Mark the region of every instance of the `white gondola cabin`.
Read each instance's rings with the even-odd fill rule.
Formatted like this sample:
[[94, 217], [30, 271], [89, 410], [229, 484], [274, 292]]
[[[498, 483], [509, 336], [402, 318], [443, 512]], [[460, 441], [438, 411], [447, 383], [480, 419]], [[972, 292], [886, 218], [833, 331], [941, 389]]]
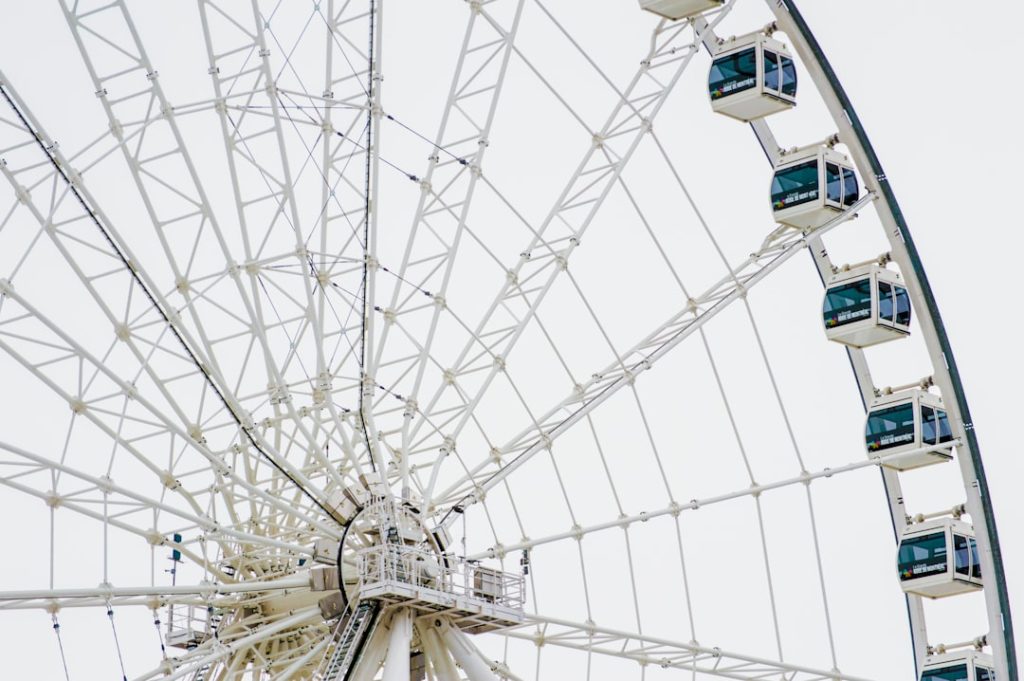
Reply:
[[640, 0], [640, 5], [642, 9], [671, 20], [684, 19], [722, 6], [725, 0]]
[[897, 568], [901, 587], [904, 592], [931, 598], [940, 598], [978, 590], [983, 586], [979, 556], [973, 528], [967, 523], [951, 518], [941, 518], [907, 526], [901, 537], [897, 558]]
[[717, 112], [745, 122], [758, 119], [793, 107], [796, 103], [797, 79], [794, 60], [784, 44], [762, 33], [726, 40], [716, 50], [709, 74], [708, 88], [713, 110]]
[[995, 681], [994, 663], [990, 655], [972, 650], [938, 655], [932, 655], [926, 658], [921, 673], [920, 681]]
[[865, 433], [868, 456], [888, 456], [920, 449], [928, 450], [888, 460], [883, 465], [898, 470], [906, 470], [952, 459], [952, 446], [942, 444], [951, 442], [953, 438], [948, 416], [939, 397], [923, 390], [913, 389], [882, 396], [873, 400], [868, 412]]
[[781, 224], [801, 229], [821, 225], [837, 215], [859, 199], [859, 185], [853, 168], [846, 156], [826, 145], [796, 150], [783, 154], [775, 169], [771, 185], [771, 202], [774, 219]]
[[877, 265], [870, 265], [839, 272], [830, 279], [827, 285], [822, 310], [824, 327], [828, 339], [851, 346], [862, 348], [905, 337], [910, 334], [911, 308], [909, 294], [898, 273]]

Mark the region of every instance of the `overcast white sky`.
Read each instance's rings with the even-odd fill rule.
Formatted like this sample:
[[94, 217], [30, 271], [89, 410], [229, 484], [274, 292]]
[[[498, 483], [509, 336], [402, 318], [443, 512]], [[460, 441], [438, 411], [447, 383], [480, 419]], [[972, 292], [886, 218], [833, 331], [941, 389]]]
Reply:
[[[1018, 36], [1024, 12], [1018, 3], [990, 3], [982, 10], [949, 0], [801, 0], [801, 8], [853, 100], [909, 221], [942, 311], [972, 407], [999, 524], [1011, 600], [1024, 628], [1024, 466], [1018, 452], [1021, 321], [1014, 308], [1001, 300], [1017, 289], [1023, 225], [1015, 209], [1021, 156]], [[877, 473], [867, 470], [815, 492], [842, 669], [873, 678], [909, 678], [904, 610], [892, 566], [893, 547]], [[801, 254], [751, 300], [811, 470], [861, 458], [859, 399], [840, 347], [827, 344], [817, 326], [820, 290], [807, 258]], [[767, 206], [768, 167], [745, 127], [713, 116], [702, 94], [708, 59], [699, 55], [657, 123], [676, 164], [734, 263], [753, 250], [771, 227]], [[66, 151], [106, 126], [56, 2], [0, 1], [0, 67]], [[764, 613], [759, 546], [750, 546], [747, 507], [741, 512], [702, 510], [704, 525], [688, 528], [701, 643], [773, 653]], [[643, 390], [663, 451], [687, 450], [685, 464], [669, 473], [681, 501], [745, 486], [738, 458], [719, 458], [720, 443], [728, 439], [722, 412], [702, 412], [717, 397], [697, 337]], [[496, 125], [487, 169], [533, 219], [542, 216], [552, 187], [563, 181], [587, 143], [547, 95], [521, 69], [513, 72]], [[431, 138], [465, 19], [460, 0], [396, 0], [386, 5], [384, 108]], [[579, 276], [619, 348], [675, 309], [659, 278], [645, 271], [643, 248], [617, 230], [636, 221], [619, 196], [580, 255]], [[771, 541], [776, 541], [789, 659], [826, 666], [817, 600], [795, 563], [809, 558], [800, 497], [768, 510]], [[210, 97], [195, 5], [188, 2], [129, 2], [173, 102]], [[653, 21], [628, 0], [548, 0], [548, 6], [620, 85], [628, 78], [642, 53]], [[732, 381], [752, 450], [768, 455], [779, 427], [765, 382], [748, 377], [762, 370], [743, 317], [708, 327], [726, 382]], [[0, 588], [44, 588], [47, 560], [41, 504], [0, 489], [6, 541], [0, 568]], [[0, 612], [0, 654], [6, 678], [57, 678], [61, 675], [46, 614]], [[664, 505], [651, 468], [629, 459], [643, 431], [627, 405], [613, 406], [598, 424], [620, 460], [610, 466], [621, 481], [627, 514]], [[603, 119], [607, 99], [590, 90], [592, 82], [549, 36], [534, 6], [525, 16], [521, 48], [595, 122]], [[641, 562], [651, 568], [645, 581], [648, 631], [688, 641], [681, 607], [658, 612], [659, 598], [677, 594], [678, 569], [664, 568], [660, 546], [676, 539], [671, 524], [652, 525], [634, 546]], [[117, 664], [103, 614], [68, 613], [65, 634], [74, 679], [110, 678]], [[574, 544], [535, 555], [538, 586], [555, 614], [583, 621]], [[593, 619], [620, 630], [636, 628], [622, 574], [602, 570], [604, 552], [620, 552], [617, 536], [614, 546], [593, 540], [591, 598], [607, 604]], [[771, 122], [786, 147], [820, 140], [832, 131], [807, 77], [802, 79], [799, 110]], [[870, 355], [879, 386], [913, 382], [928, 371], [919, 338]], [[519, 501], [536, 537], [570, 526], [563, 507], [552, 510], [552, 475], [533, 468], [529, 495]], [[16, 404], [28, 378], [11, 370], [0, 420], [3, 439], [29, 444], [48, 423], [46, 412], [26, 418]], [[908, 509], [926, 512], [956, 502], [955, 469], [945, 465], [907, 482]], [[562, 472], [575, 486], [587, 521], [614, 519], [618, 512], [589, 486], [604, 484], [594, 459], [582, 456]], [[652, 213], [667, 219], [689, 210], [671, 189], [663, 168], [644, 175], [643, 155], [630, 179]], [[980, 600], [930, 605], [938, 642], [976, 636]], [[867, 218], [844, 228], [828, 246], [838, 261], [877, 256], [882, 244], [878, 224]], [[129, 678], [152, 667], [158, 655], [145, 613], [123, 614]], [[707, 250], [681, 232], [666, 238], [688, 285], [700, 291], [714, 280]], [[97, 584], [94, 557], [76, 567], [74, 555], [96, 556], [96, 545], [77, 537], [59, 581], [67, 587]], [[384, 154], [417, 173], [426, 154], [421, 143], [385, 127]], [[569, 314], [546, 313], [584, 366], [590, 366], [592, 337], [575, 331], [578, 300]], [[742, 0], [723, 33], [746, 33], [767, 21], [763, 2]], [[383, 179], [396, 196], [383, 211], [407, 229], [409, 200], [395, 178]], [[527, 388], [549, 404], [546, 369], [522, 369]], [[125, 580], [149, 574], [148, 550], [123, 554], [141, 568], [125, 570]], [[795, 473], [766, 455], [760, 483]], [[541, 678], [564, 678], [567, 662], [553, 652]], [[195, 133], [193, 151], [202, 162], [221, 152]], [[621, 673], [637, 679], [635, 665], [619, 671], [597, 665], [593, 679]], [[308, 12], [307, 1], [285, 0], [283, 7]], [[690, 426], [674, 425], [676, 413], [694, 415]], [[117, 186], [104, 187], [115, 205]], [[383, 250], [405, 243], [393, 236]]]

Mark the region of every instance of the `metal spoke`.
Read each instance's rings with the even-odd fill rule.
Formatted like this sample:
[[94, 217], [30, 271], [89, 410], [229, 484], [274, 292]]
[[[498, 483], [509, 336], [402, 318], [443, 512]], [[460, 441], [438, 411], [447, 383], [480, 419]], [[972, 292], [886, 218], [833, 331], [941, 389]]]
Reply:
[[580, 623], [531, 615], [529, 621], [514, 630], [505, 633], [508, 637], [532, 642], [539, 646], [549, 645], [632, 660], [642, 665], [655, 665], [668, 669], [687, 670], [702, 674], [740, 680], [758, 680], [777, 676], [794, 681], [824, 681], [830, 679], [849, 681], [867, 681], [861, 677], [848, 675], [837, 670], [822, 670], [795, 664], [783, 663], [722, 649], [681, 642], [601, 627], [591, 623]]
[[771, 273], [807, 246], [808, 239], [818, 237], [854, 217], [857, 211], [874, 200], [874, 195], [868, 194], [835, 218], [805, 234], [796, 233], [769, 242], [706, 291], [689, 301], [685, 308], [675, 314], [623, 355], [622, 359], [593, 374], [593, 378], [575, 389], [569, 396], [538, 419], [540, 426], [528, 428], [501, 448], [498, 464], [493, 456], [476, 465], [469, 476], [458, 479], [432, 498], [432, 504], [441, 507], [462, 503], [472, 503], [498, 482], [539, 452], [550, 447], [555, 439], [619, 390], [632, 384], [640, 374], [652, 368], [659, 359], [763, 280]]

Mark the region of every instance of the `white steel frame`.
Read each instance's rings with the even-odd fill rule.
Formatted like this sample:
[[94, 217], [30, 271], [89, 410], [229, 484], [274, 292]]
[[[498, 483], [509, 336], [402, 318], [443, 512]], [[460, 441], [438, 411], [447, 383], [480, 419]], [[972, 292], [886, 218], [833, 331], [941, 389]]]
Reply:
[[[242, 17], [219, 0], [198, 0], [213, 92], [211, 100], [176, 107], [168, 100], [124, 0], [86, 9], [75, 0], [59, 0], [110, 127], [96, 161], [65, 156], [1, 72], [0, 89], [17, 117], [0, 113], [0, 173], [42, 239], [52, 244], [112, 329], [115, 339], [104, 355], [68, 334], [11, 281], [0, 280], [0, 349], [112, 441], [117, 452], [141, 465], [166, 490], [159, 499], [78, 467], [71, 439], [63, 452], [35, 452], [0, 441], [0, 485], [72, 512], [165, 547], [202, 566], [209, 580], [194, 585], [114, 587], [105, 577], [109, 551], [104, 540], [104, 583], [96, 588], [55, 589], [51, 557], [50, 589], [0, 592], [0, 610], [140, 606], [209, 606], [231, 612], [218, 636], [136, 678], [185, 678], [217, 666], [234, 679], [259, 659], [283, 678], [301, 677], [331, 650], [331, 631], [313, 606], [285, 614], [244, 614], [246, 605], [309, 590], [305, 573], [246, 580], [246, 570], [281, 557], [313, 556], [312, 537], [342, 538], [326, 500], [370, 470], [386, 471], [404, 500], [418, 499], [423, 513], [448, 524], [499, 486], [507, 488], [509, 476], [623, 389], [634, 390], [638, 378], [692, 334], [705, 338], [703, 326], [806, 247], [826, 279], [833, 267], [820, 239], [873, 203], [917, 309], [940, 390], [956, 395], [924, 290], [885, 192], [829, 78], [784, 2], [767, 2], [823, 96], [864, 182], [865, 195], [834, 219], [806, 231], [776, 230], [752, 254], [634, 345], [453, 481], [440, 487], [441, 471], [492, 383], [508, 371], [511, 354], [554, 285], [614, 187], [627, 188], [622, 175], [664, 104], [700, 47], [716, 45], [715, 28], [736, 0], [693, 21], [658, 23], [648, 52], [599, 131], [543, 221], [529, 228], [531, 237], [449, 369], [437, 364], [434, 351], [461, 242], [476, 237], [469, 222], [475, 194], [494, 188], [483, 166], [509, 65], [517, 57], [585, 128], [581, 118], [515, 44], [526, 0], [474, 0], [433, 150], [419, 183], [419, 201], [393, 293], [377, 330], [379, 138], [386, 114], [382, 98], [383, 0], [327, 0], [314, 6], [326, 35], [323, 90], [317, 94], [279, 84], [290, 58], [273, 29], [272, 8], [251, 0]], [[827, 670], [529, 613], [501, 635], [635, 662], [736, 679], [860, 679], [834, 669]], [[486, 659], [449, 614], [416, 619], [401, 604], [387, 609], [354, 677], [369, 681], [383, 664], [383, 679], [403, 679], [414, 626], [437, 679], [459, 679], [456, 662], [470, 679], [519, 678], [506, 666]], [[465, 556], [467, 560], [503, 559], [510, 553], [649, 521], [786, 487], [805, 485], [812, 522], [811, 482], [875, 465], [882, 470], [897, 535], [907, 523], [898, 474], [884, 463], [916, 452], [876, 457], [730, 492], [506, 544]], [[84, 173], [118, 150], [126, 163], [173, 282], [163, 286], [143, 264], [85, 184]], [[213, 210], [177, 122], [180, 116], [214, 111], [219, 118], [244, 256], [241, 262]], [[946, 402], [988, 586], [998, 582], [968, 431], [956, 399]], [[1010, 678], [998, 592], [986, 588], [991, 644], [999, 678]], [[322, 209], [312, 221], [299, 209], [295, 190], [310, 161], [321, 175]], [[929, 650], [921, 598], [908, 597], [910, 620], [919, 664]], [[287, 152], [290, 135], [305, 140], [310, 131], [322, 148], [296, 171]], [[865, 401], [875, 389], [863, 350], [848, 350]], [[213, 338], [203, 324], [208, 315], [230, 316], [240, 331]], [[779, 148], [765, 120], [751, 126], [773, 163]], [[414, 339], [416, 351], [395, 358], [387, 352], [393, 333]], [[290, 115], [285, 101], [311, 106], [320, 118], [307, 121]], [[155, 196], [172, 191], [188, 208], [170, 211]], [[220, 359], [241, 349], [247, 360], [231, 373]], [[366, 27], [371, 47], [358, 46], [347, 33], [355, 26]], [[577, 49], [587, 55], [539, 0], [533, 1]], [[100, 43], [113, 50], [122, 63], [112, 67], [96, 51]], [[147, 454], [155, 448], [173, 452], [166, 468]], [[246, 513], [262, 518], [271, 532], [253, 532]], [[74, 253], [83, 244], [103, 258], [85, 261]], [[170, 536], [185, 528], [199, 537], [176, 543]], [[391, 393], [404, 396], [398, 409], [382, 406]], [[284, 51], [284, 65], [275, 75], [271, 54]], [[283, 334], [290, 343], [282, 357], [273, 340]], [[71, 377], [53, 367], [70, 362], [79, 367]], [[316, 357], [313, 369], [301, 365], [304, 351]], [[312, 398], [313, 416], [293, 398]], [[217, 266], [193, 267], [212, 252]], [[228, 560], [211, 559], [208, 541]], [[160, 170], [173, 162], [180, 172], [167, 176]], [[432, 373], [446, 379], [430, 392]], [[339, 359], [326, 350], [348, 344]], [[335, 302], [357, 317], [337, 315]], [[125, 435], [127, 423], [145, 435]], [[252, 152], [269, 140], [270, 153]]]

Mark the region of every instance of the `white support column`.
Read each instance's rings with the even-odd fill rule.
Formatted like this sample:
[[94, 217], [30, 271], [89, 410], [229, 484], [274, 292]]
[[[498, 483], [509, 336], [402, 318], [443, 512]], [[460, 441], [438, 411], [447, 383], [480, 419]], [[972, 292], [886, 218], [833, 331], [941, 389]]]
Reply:
[[439, 628], [441, 638], [459, 665], [465, 672], [470, 681], [498, 681], [498, 678], [478, 653], [476, 647], [468, 640], [463, 632], [445, 622]]
[[420, 640], [435, 675], [439, 681], [459, 681], [458, 672], [447, 649], [437, 633], [433, 628], [421, 624], [418, 628], [420, 633]]
[[382, 681], [408, 681], [410, 670], [410, 645], [412, 634], [412, 616], [408, 610], [400, 609], [392, 615], [390, 635], [384, 666]]

